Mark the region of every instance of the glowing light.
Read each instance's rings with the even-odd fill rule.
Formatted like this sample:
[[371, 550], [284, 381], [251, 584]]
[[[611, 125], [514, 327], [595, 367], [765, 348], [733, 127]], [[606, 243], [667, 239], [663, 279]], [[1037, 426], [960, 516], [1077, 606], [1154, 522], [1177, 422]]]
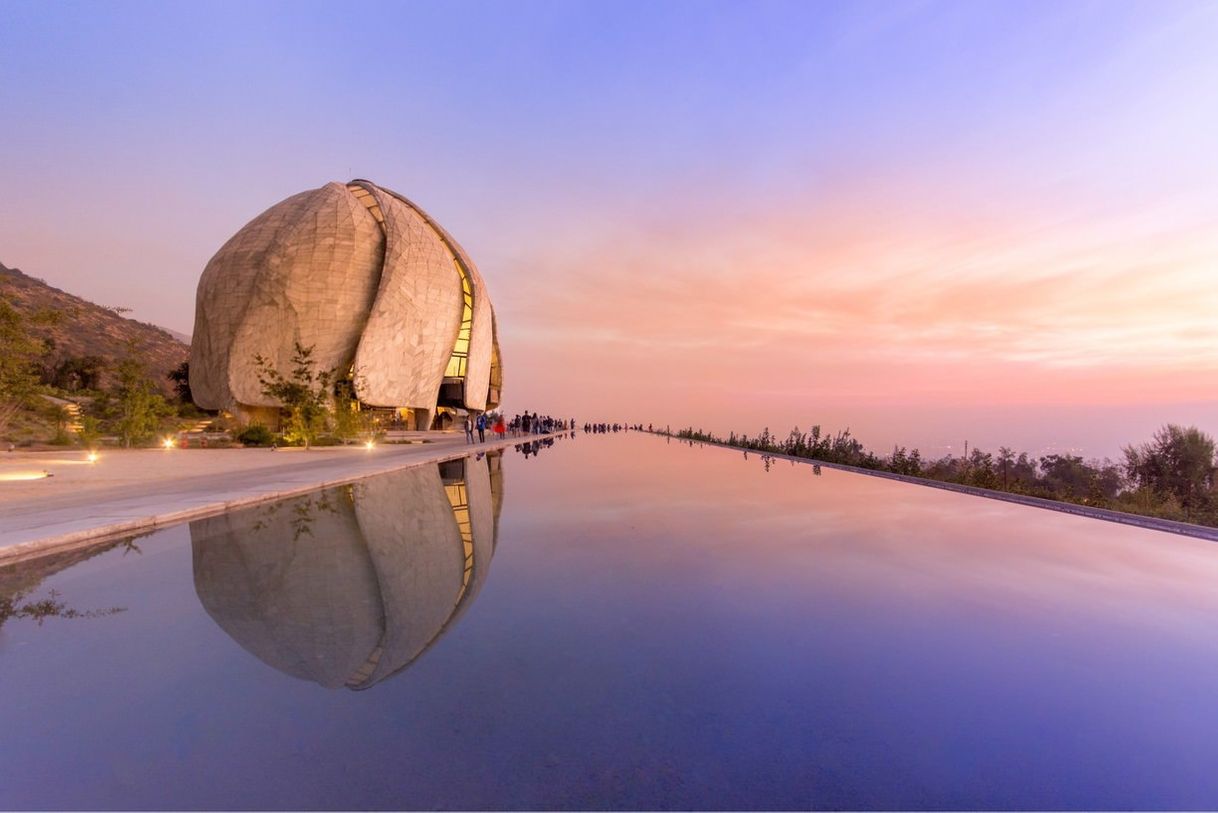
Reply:
[[94, 463], [99, 460], [99, 456], [97, 452], [91, 451], [87, 455], [86, 460], [90, 463]]
[[50, 476], [49, 472], [45, 471], [39, 472], [12, 472], [0, 473], [0, 481], [24, 481], [44, 479]]
[[375, 445], [373, 441], [370, 440], [365, 443], [365, 448], [369, 450], [373, 449]]
[[175, 447], [175, 440], [171, 437], [167, 437], [163, 439], [162, 445], [166, 449], [171, 449]]

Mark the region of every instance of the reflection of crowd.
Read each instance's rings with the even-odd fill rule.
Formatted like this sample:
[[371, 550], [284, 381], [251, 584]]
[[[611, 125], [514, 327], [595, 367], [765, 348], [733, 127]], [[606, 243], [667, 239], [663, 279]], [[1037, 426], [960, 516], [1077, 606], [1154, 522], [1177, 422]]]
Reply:
[[552, 437], [547, 437], [521, 443], [515, 445], [516, 451], [521, 452], [525, 458], [539, 454], [541, 448], [549, 448], [553, 446], [555, 439]]

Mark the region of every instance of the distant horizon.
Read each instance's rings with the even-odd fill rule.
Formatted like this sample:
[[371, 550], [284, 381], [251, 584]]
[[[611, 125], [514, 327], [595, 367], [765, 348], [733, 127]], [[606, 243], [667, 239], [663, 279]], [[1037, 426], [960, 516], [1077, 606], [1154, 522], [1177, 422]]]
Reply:
[[[732, 432], [754, 436], [766, 429], [783, 437], [795, 427], [807, 432], [817, 422], [827, 434], [848, 429], [876, 454], [886, 454], [897, 446], [920, 450], [923, 455], [936, 458], [949, 454], [959, 456], [965, 445], [992, 452], [1003, 446], [1034, 455], [1061, 454], [1120, 461], [1123, 446], [1147, 441], [1153, 432], [1165, 424], [1195, 425], [1213, 436], [1218, 436], [1218, 399], [1180, 403], [1095, 406], [1074, 404], [944, 406], [927, 404], [914, 408], [922, 412], [935, 411], [937, 420], [929, 420], [925, 414], [915, 421], [920, 430], [900, 437], [888, 426], [884, 407], [869, 404], [818, 411], [814, 408], [800, 415], [793, 406], [777, 410], [751, 424], [747, 415], [734, 422], [721, 418], [698, 420], [695, 414], [657, 421], [642, 415], [596, 411], [573, 416], [579, 421], [613, 421], [670, 426], [673, 432], [686, 428], [703, 429], [724, 435]], [[1094, 412], [1109, 412], [1116, 430], [1095, 427]], [[1002, 412], [1030, 409], [1038, 416], [1021, 424]], [[140, 319], [168, 331], [188, 344], [191, 336], [154, 321]], [[541, 404], [513, 406], [509, 390], [507, 413], [543, 408]], [[38, 275], [0, 260], [0, 264], [34, 277]], [[555, 410], [556, 416], [573, 417], [568, 411]], [[964, 416], [975, 412], [972, 423]], [[45, 282], [56, 287], [53, 280], [42, 277]]]
[[330, 182], [366, 177], [414, 198], [463, 244], [483, 272], [500, 318], [507, 409], [741, 432], [847, 428], [878, 453], [900, 445], [934, 454], [950, 445], [1037, 452], [1052, 448], [1112, 459], [1165, 423], [1191, 424], [1218, 435], [1218, 166], [1211, 154], [1218, 137], [1218, 4], [1201, 2], [745, 4], [382, 4], [359, 16], [321, 5], [269, 4], [27, 5], [0, 2], [0, 101], [7, 113], [0, 182], [15, 192], [0, 200], [0, 260], [63, 290], [185, 335], [192, 333], [195, 284], [208, 259], [251, 218], [292, 194]]

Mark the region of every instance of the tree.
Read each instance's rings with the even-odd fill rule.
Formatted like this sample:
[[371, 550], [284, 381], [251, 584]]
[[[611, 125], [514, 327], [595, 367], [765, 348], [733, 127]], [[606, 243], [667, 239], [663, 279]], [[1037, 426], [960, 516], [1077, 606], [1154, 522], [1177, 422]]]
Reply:
[[168, 414], [170, 410], [163, 396], [156, 391], [155, 384], [148, 374], [144, 364], [132, 355], [118, 364], [117, 373], [118, 381], [114, 408], [116, 412], [116, 428], [122, 442], [127, 448], [147, 440], [156, 432], [161, 417]]
[[49, 442], [54, 445], [67, 445], [71, 443], [71, 435], [68, 428], [72, 417], [66, 406], [56, 402], [48, 402], [44, 408], [55, 424], [55, 434]]
[[1164, 497], [1174, 497], [1185, 510], [1186, 514], [1209, 505], [1215, 474], [1215, 440], [1197, 428], [1168, 424], [1159, 429], [1150, 442], [1124, 448], [1126, 475], [1137, 485]]
[[83, 415], [80, 420], [80, 428], [77, 434], [78, 439], [81, 445], [90, 450], [95, 449], [99, 442], [101, 437], [101, 431], [99, 419], [91, 415]]
[[80, 611], [69, 607], [60, 598], [59, 592], [51, 588], [48, 597], [40, 600], [26, 601], [30, 591], [20, 590], [8, 595], [0, 594], [0, 628], [11, 618], [31, 619], [41, 626], [46, 618], [76, 619], [81, 618], [96, 618], [125, 612], [127, 608], [113, 607], [101, 610]]
[[968, 459], [968, 482], [975, 486], [990, 489], [996, 488], [1001, 484], [1000, 476], [995, 469], [993, 455], [974, 447]]
[[915, 449], [911, 452], [907, 452], [906, 448], [901, 446], [894, 446], [894, 450], [887, 463], [888, 470], [900, 474], [911, 476], [919, 476], [922, 472], [922, 462], [919, 450]]
[[51, 318], [47, 316], [37, 316], [32, 320], [18, 310], [5, 298], [0, 295], [0, 434], [6, 432], [12, 419], [37, 391], [39, 386], [36, 364], [45, 351], [45, 343], [30, 332], [31, 322]]
[[291, 376], [284, 376], [271, 361], [257, 353], [254, 358], [263, 395], [278, 401], [288, 413], [287, 430], [284, 434], [289, 441], [303, 442], [307, 450], [326, 427], [331, 399], [330, 393], [333, 370], [315, 371], [316, 362], [313, 358], [314, 346], [305, 347], [297, 341], [294, 346]]
[[1002, 477], [1001, 488], [1005, 490], [1009, 489], [1010, 479], [1010, 471], [1015, 461], [1015, 457], [1013, 452], [1009, 447], [1003, 446], [999, 448], [997, 460], [998, 469]]
[[1043, 476], [1039, 479], [1039, 484], [1053, 498], [1080, 501], [1086, 498], [1090, 490], [1091, 473], [1080, 456], [1052, 454], [1039, 458], [1039, 466]]
[[106, 365], [105, 359], [94, 354], [84, 356], [69, 356], [63, 359], [49, 371], [49, 378], [47, 382], [58, 389], [71, 391], [99, 389], [101, 377]]
[[173, 382], [174, 390], [179, 400], [183, 404], [194, 404], [189, 381], [189, 361], [183, 361], [180, 365], [167, 373], [166, 378]]
[[1089, 503], [1108, 507], [1119, 495], [1125, 484], [1125, 480], [1121, 467], [1106, 457], [1103, 461], [1093, 460], [1088, 464], [1092, 470], [1093, 474], [1090, 494], [1088, 499]]
[[370, 421], [368, 413], [361, 410], [355, 391], [360, 378], [356, 373], [351, 378], [338, 381], [334, 386], [333, 417], [333, 435], [345, 443], [363, 436], [371, 440], [374, 433], [374, 427]]

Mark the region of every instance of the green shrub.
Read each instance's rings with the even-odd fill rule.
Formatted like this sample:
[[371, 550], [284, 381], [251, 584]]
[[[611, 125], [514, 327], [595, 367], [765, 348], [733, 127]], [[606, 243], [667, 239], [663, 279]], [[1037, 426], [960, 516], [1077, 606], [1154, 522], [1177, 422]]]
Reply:
[[89, 449], [95, 448], [100, 441], [101, 436], [100, 421], [96, 417], [89, 415], [85, 415], [81, 417], [81, 428], [76, 436], [82, 447]]
[[256, 447], [269, 446], [274, 442], [275, 438], [274, 434], [266, 427], [260, 424], [252, 424], [246, 428], [237, 435], [237, 440], [247, 447]]

